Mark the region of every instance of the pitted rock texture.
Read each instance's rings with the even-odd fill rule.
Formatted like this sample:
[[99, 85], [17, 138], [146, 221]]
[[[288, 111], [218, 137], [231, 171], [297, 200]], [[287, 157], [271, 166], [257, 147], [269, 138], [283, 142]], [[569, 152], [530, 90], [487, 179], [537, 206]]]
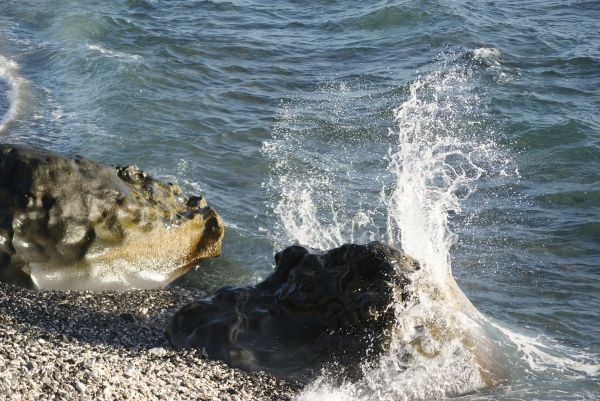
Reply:
[[255, 286], [241, 287], [222, 287], [209, 298], [188, 304], [175, 314], [168, 327], [169, 338], [176, 347], [193, 347], [203, 349], [209, 357], [222, 360], [232, 366], [252, 370], [266, 370], [278, 375], [299, 378], [319, 369], [326, 363], [349, 367], [385, 349], [387, 336], [395, 318], [394, 310], [390, 306], [396, 301], [406, 301], [409, 297], [410, 274], [420, 268], [417, 262], [399, 251], [377, 242], [364, 245], [345, 245], [327, 252], [315, 254], [300, 246], [291, 246], [275, 255], [276, 268], [268, 278]]
[[223, 233], [222, 220], [202, 197], [184, 198], [178, 185], [157, 181], [136, 166], [112, 167], [81, 157], [69, 158], [49, 151], [23, 146], [0, 144], [0, 280], [31, 288], [76, 289], [107, 289], [135, 287], [154, 287], [166, 284], [193, 267], [198, 261], [219, 255]]

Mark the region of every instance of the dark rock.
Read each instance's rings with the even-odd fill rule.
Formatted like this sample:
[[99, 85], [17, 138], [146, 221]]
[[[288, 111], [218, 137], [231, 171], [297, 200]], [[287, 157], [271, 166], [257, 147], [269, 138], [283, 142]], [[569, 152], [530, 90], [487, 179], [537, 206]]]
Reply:
[[134, 323], [135, 321], [133, 314], [129, 313], [122, 313], [118, 316], [126, 322], [130, 323]]
[[29, 147], [0, 144], [0, 280], [28, 287], [46, 288], [103, 289], [118, 287], [154, 287], [168, 283], [193, 267], [198, 261], [219, 255], [223, 230], [220, 216], [200, 197], [184, 198], [178, 185], [161, 183], [136, 166], [110, 167], [82, 157], [70, 158], [44, 150]]
[[168, 336], [175, 347], [195, 347], [203, 349], [209, 357], [222, 360], [232, 366], [253, 370], [267, 370], [283, 376], [301, 376], [328, 363], [336, 362], [341, 366], [350, 366], [356, 362], [363, 361], [367, 355], [375, 355], [385, 348], [387, 335], [395, 320], [394, 310], [390, 306], [399, 296], [403, 301], [411, 297], [408, 288], [410, 274], [419, 268], [417, 262], [399, 251], [377, 242], [366, 245], [347, 245], [319, 254], [311, 253], [302, 246], [291, 246], [275, 255], [276, 268], [268, 278], [255, 286], [243, 287], [224, 287], [216, 291], [210, 298], [188, 304], [175, 314], [168, 327]]

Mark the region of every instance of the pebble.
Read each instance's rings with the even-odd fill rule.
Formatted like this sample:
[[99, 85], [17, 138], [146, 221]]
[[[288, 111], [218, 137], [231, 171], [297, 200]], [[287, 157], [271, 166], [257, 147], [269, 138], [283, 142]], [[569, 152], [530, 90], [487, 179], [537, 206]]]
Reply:
[[85, 391], [86, 390], [85, 385], [78, 381], [75, 381], [75, 388], [78, 392], [83, 394]]
[[126, 377], [130, 377], [134, 376], [135, 370], [133, 366], [131, 365], [125, 369], [123, 373]]
[[118, 401], [133, 400], [153, 401], [158, 400], [202, 400], [206, 401], [229, 400], [253, 401], [264, 400], [292, 400], [302, 388], [299, 383], [275, 378], [265, 373], [253, 373], [232, 369], [221, 362], [208, 360], [199, 350], [174, 350], [164, 335], [167, 320], [183, 304], [206, 295], [199, 290], [179, 288], [156, 290], [94, 293], [90, 292], [56, 291], [33, 292], [0, 283], [0, 401], [5, 394], [16, 400], [59, 400], [63, 401], [102, 400]]
[[159, 356], [163, 356], [167, 354], [167, 352], [164, 348], [158, 347], [153, 347], [155, 348], [151, 348], [148, 352], [151, 354], [152, 354]]

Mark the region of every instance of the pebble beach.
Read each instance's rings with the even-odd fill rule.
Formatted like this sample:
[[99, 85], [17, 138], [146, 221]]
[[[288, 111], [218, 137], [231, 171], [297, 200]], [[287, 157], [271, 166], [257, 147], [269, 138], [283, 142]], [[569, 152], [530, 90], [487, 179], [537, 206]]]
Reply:
[[135, 290], [124, 292], [95, 292], [53, 291], [35, 292], [0, 283], [0, 395], [2, 400], [258, 400], [290, 400], [300, 389], [299, 383], [281, 380], [261, 372], [247, 372], [230, 368], [221, 362], [209, 360], [198, 350], [174, 350], [165, 335], [166, 322], [180, 306], [207, 295], [198, 289], [177, 288], [158, 290]]

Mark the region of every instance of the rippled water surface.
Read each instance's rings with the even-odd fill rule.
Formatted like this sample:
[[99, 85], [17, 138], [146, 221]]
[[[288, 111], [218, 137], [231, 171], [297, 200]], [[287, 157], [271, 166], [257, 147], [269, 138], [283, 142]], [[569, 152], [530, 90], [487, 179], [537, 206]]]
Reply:
[[[463, 398], [470, 400], [590, 400], [600, 398], [600, 5], [599, 1], [462, 2], [458, 1], [290, 2], [163, 0], [57, 1], [41, 0], [1, 0], [0, 9], [0, 140], [29, 143], [70, 154], [80, 154], [113, 164], [135, 163], [164, 179], [176, 180], [189, 192], [203, 192], [225, 219], [226, 233], [222, 257], [208, 262], [179, 284], [211, 288], [227, 283], [256, 282], [271, 271], [273, 252], [296, 241], [323, 250], [349, 241], [364, 242], [376, 239], [404, 248], [435, 271], [451, 271], [463, 292], [486, 319], [487, 330], [500, 350], [497, 363], [505, 370], [505, 381], [495, 388], [479, 389]], [[455, 367], [427, 365], [408, 380], [387, 367], [376, 368], [367, 375], [374, 383], [350, 383], [339, 389], [317, 381], [302, 397], [306, 399], [435, 399], [470, 391], [467, 387], [452, 392], [442, 383]], [[435, 392], [426, 378], [436, 378]]]

